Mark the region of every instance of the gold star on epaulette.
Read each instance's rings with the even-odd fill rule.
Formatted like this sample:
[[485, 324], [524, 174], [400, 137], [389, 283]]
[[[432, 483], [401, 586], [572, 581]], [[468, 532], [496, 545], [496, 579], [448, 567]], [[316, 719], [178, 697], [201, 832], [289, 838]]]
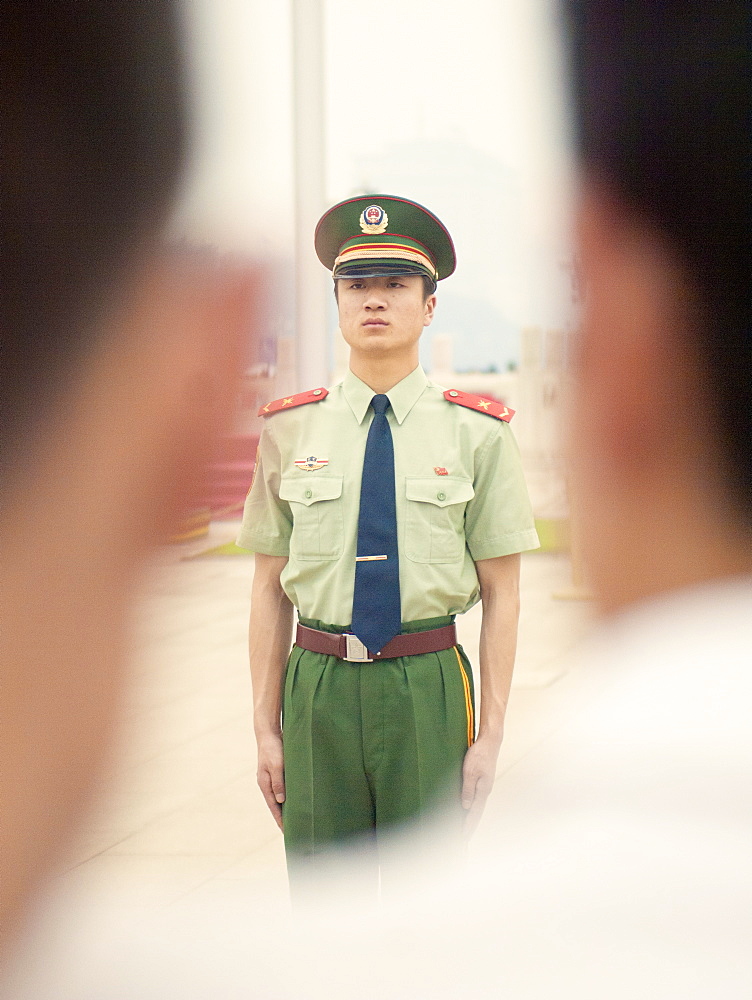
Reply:
[[288, 410], [308, 403], [319, 402], [323, 401], [328, 394], [328, 390], [322, 387], [316, 389], [310, 390], [291, 396], [287, 396], [273, 401], [260, 408], [258, 415], [264, 417], [270, 416], [284, 409]]
[[502, 402], [475, 395], [457, 390], [446, 390], [443, 397], [449, 402], [454, 403], [475, 411], [483, 413], [505, 422], [509, 422], [512, 418], [515, 411], [508, 407]]

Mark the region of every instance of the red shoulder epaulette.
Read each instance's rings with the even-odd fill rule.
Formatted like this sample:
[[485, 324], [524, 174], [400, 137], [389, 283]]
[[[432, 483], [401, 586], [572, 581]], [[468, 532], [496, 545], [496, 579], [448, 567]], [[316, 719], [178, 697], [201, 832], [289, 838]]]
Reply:
[[446, 390], [443, 397], [448, 401], [494, 417], [508, 423], [516, 412], [502, 403], [477, 394], [468, 393], [457, 390]]
[[322, 401], [328, 394], [328, 390], [322, 387], [315, 389], [305, 391], [294, 395], [283, 397], [266, 404], [258, 412], [258, 416], [266, 417], [278, 412], [294, 408], [309, 403]]

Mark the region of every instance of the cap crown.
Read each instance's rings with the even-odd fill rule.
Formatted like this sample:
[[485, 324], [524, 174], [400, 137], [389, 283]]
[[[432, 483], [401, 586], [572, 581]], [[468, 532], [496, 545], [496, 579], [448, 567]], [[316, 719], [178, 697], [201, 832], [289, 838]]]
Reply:
[[383, 273], [425, 273], [435, 280], [443, 279], [454, 271], [456, 264], [453, 242], [446, 228], [436, 216], [418, 203], [394, 196], [373, 194], [349, 199], [334, 206], [323, 215], [317, 226], [314, 239], [317, 255], [321, 261], [335, 276], [359, 272], [372, 267]]

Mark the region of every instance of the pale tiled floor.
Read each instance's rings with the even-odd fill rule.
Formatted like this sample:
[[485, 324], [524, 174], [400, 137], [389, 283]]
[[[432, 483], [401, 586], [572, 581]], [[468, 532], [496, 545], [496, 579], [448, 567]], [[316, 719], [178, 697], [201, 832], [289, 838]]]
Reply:
[[[215, 523], [208, 540], [167, 549], [156, 559], [142, 603], [132, 684], [109, 791], [82, 833], [60, 888], [97, 892], [146, 891], [164, 903], [219, 894], [230, 882], [285, 891], [286, 881], [282, 841], [256, 786], [246, 634], [253, 557], [191, 556], [235, 537], [236, 523]], [[578, 684], [577, 667], [567, 666], [567, 654], [588, 628], [589, 605], [553, 597], [569, 586], [570, 568], [566, 556], [536, 553], [523, 556], [522, 603], [518, 658], [499, 773], [503, 773], [560, 724], [566, 701]], [[461, 641], [475, 663], [480, 619], [479, 606], [458, 620]], [[487, 809], [492, 818], [500, 807], [492, 794]], [[483, 843], [483, 826], [476, 840]]]

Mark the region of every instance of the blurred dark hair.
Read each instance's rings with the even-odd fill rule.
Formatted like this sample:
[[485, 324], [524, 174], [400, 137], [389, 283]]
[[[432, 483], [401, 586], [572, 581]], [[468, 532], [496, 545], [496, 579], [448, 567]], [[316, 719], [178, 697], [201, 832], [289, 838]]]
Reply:
[[185, 91], [177, 3], [172, 0], [139, 0], [138, 4], [103, 0], [6, 0], [0, 8], [0, 130], [4, 149], [0, 161], [0, 318], [3, 374], [0, 401], [0, 441], [3, 470], [24, 445], [34, 424], [44, 419], [49, 404], [75, 374], [75, 363], [91, 344], [103, 311], [112, 301], [136, 258], [159, 236], [178, 181], [186, 143]]
[[[719, 448], [729, 484], [748, 524], [752, 526], [752, 327], [750, 281], [752, 222], [751, 206], [752, 114], [751, 4], [745, 0], [562, 0], [568, 30], [578, 151], [585, 168], [607, 184], [627, 205], [658, 228], [684, 267], [701, 305], [696, 328], [696, 345], [706, 371]], [[692, 419], [706, 419], [701, 410]]]

